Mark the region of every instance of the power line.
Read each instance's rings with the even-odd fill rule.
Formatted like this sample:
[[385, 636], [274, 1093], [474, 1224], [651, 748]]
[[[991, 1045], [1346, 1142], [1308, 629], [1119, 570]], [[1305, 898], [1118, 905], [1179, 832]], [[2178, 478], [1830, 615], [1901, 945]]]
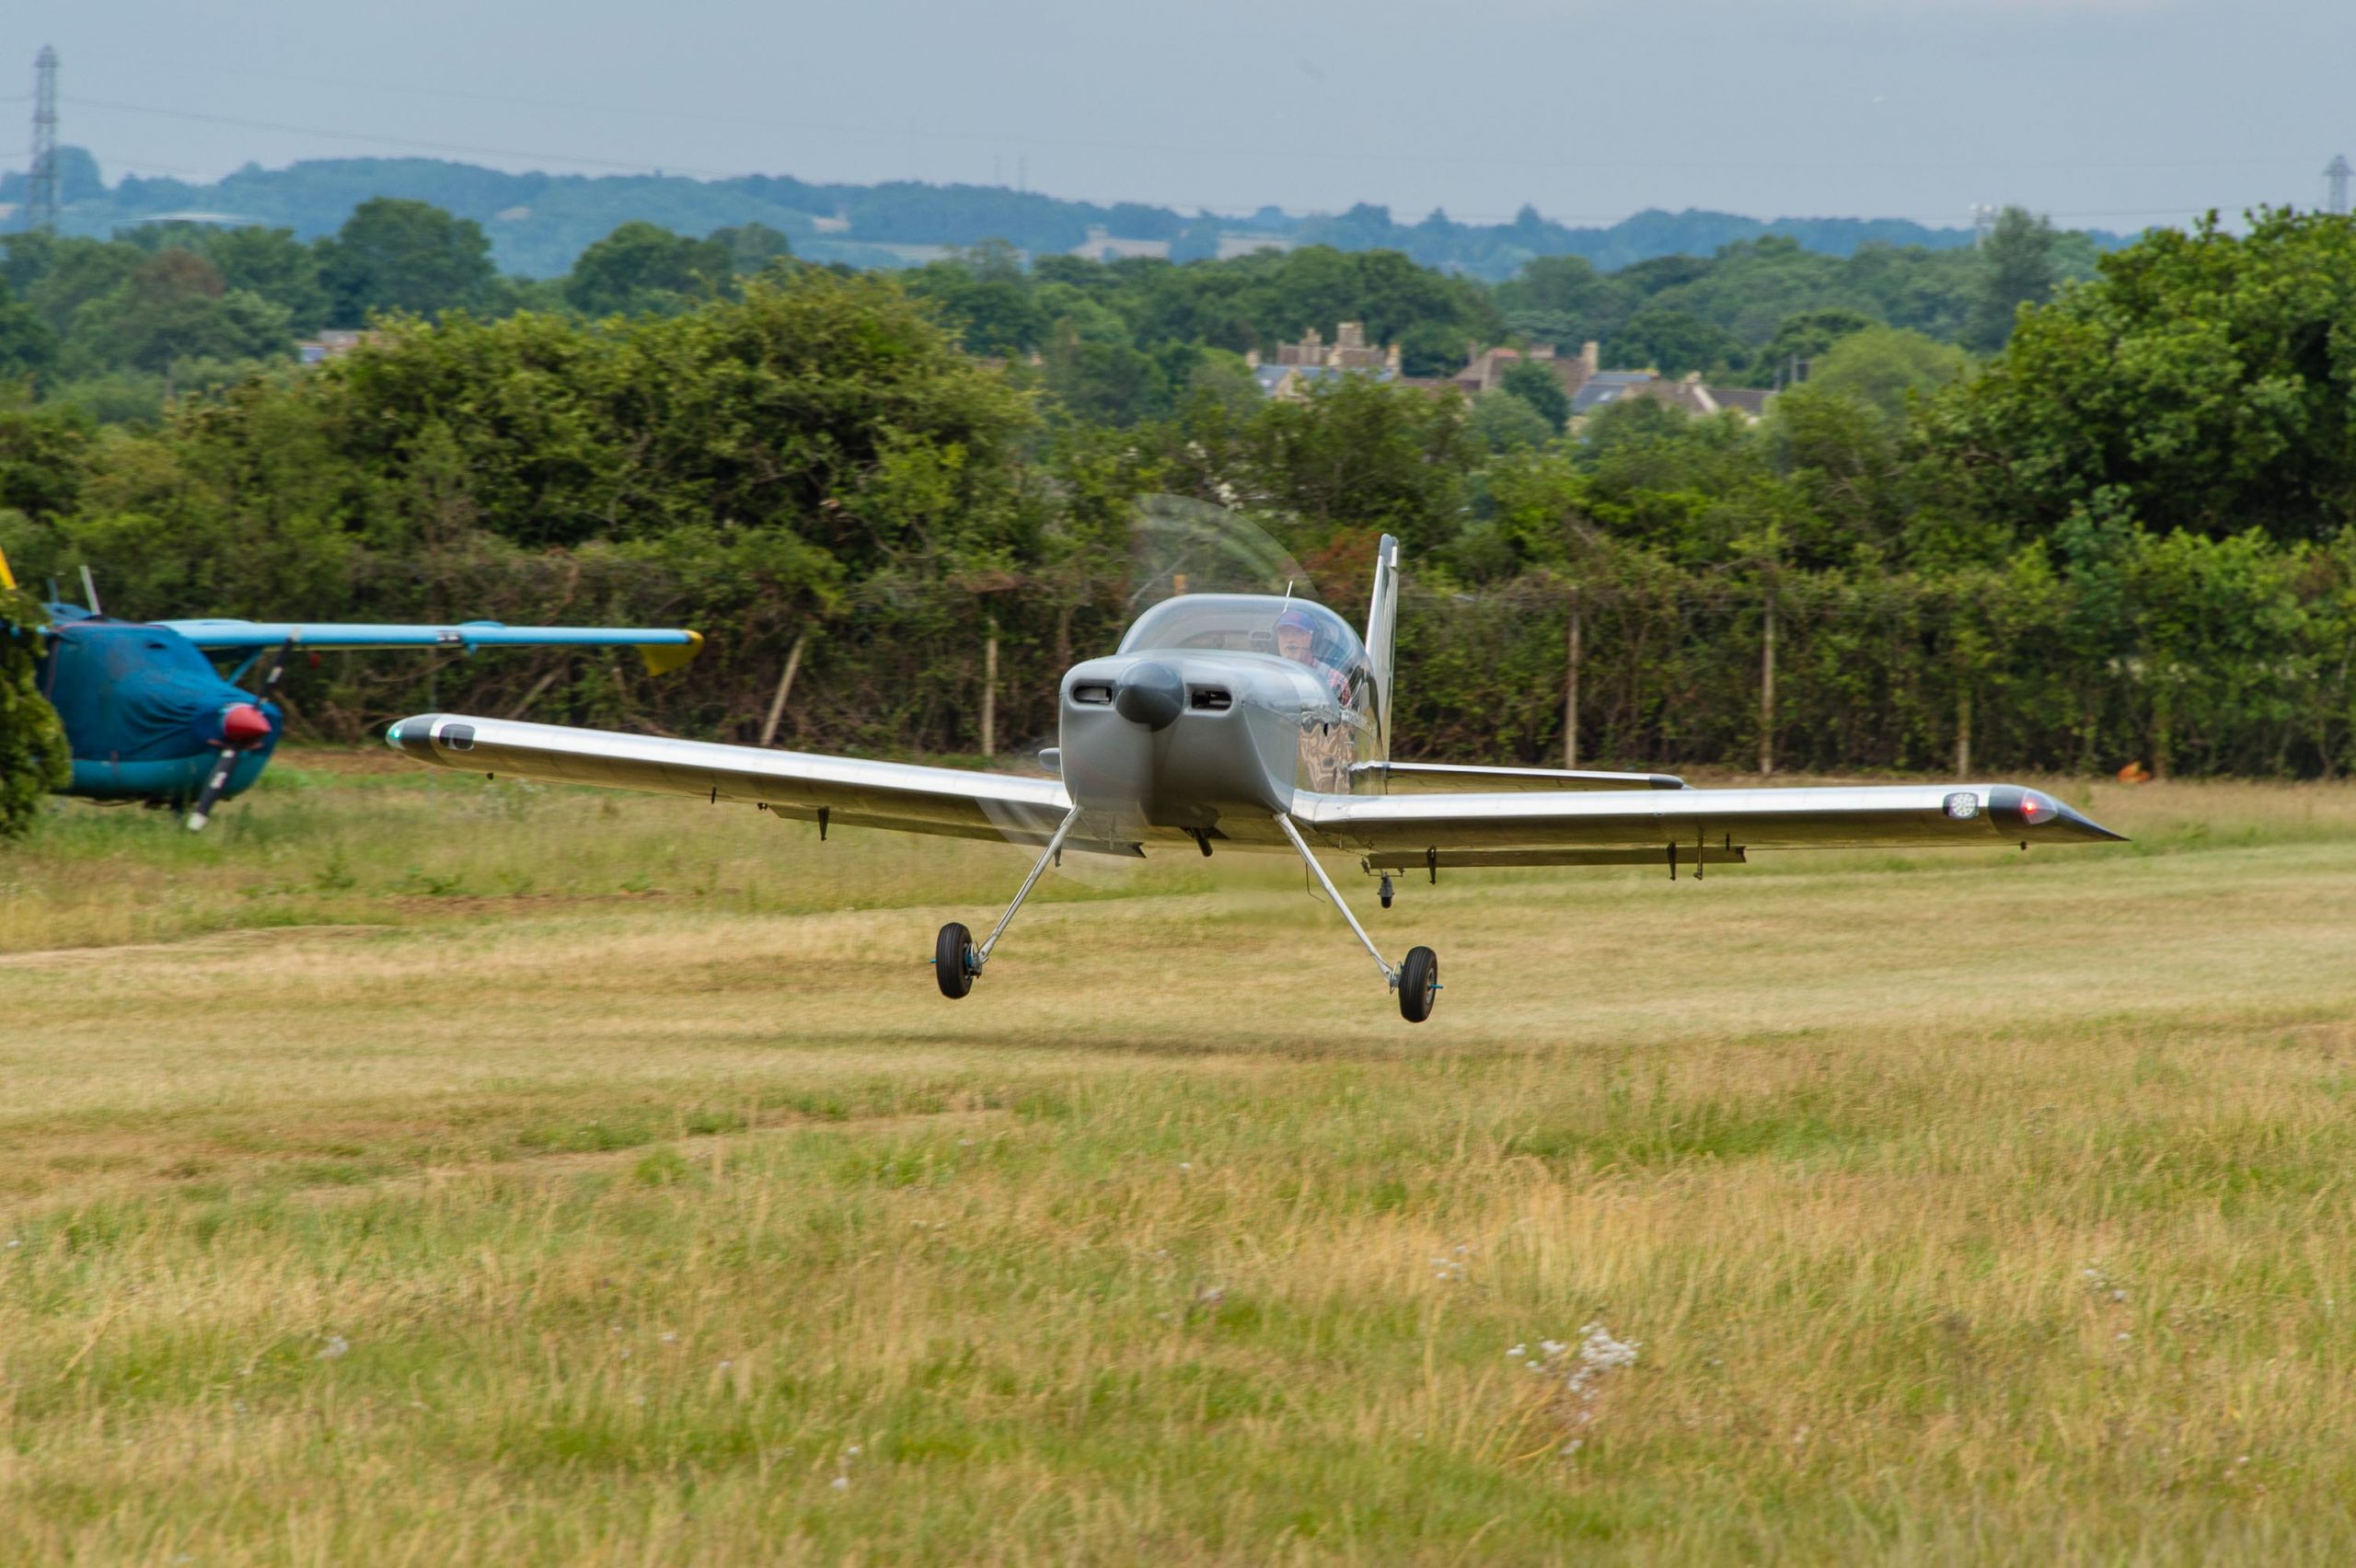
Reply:
[[412, 138], [368, 134], [191, 111], [175, 110], [76, 97], [72, 101], [82, 107], [360, 144], [454, 153], [475, 156], [514, 158], [550, 163], [573, 164], [635, 173], [676, 172], [709, 179], [740, 178], [741, 171], [722, 171], [691, 168], [673, 164], [658, 165]]
[[[745, 172], [549, 153], [431, 139], [384, 135], [77, 97], [74, 103], [107, 110], [352, 143], [474, 156], [516, 159], [642, 174], [676, 173], [700, 179], [725, 180], [745, 177]], [[702, 119], [787, 128], [900, 137], [909, 135], [1034, 143], [1037, 138], [987, 138], [952, 132], [882, 131], [798, 121], [745, 121], [734, 117], [645, 110], [676, 118]], [[1704, 167], [1667, 160], [1613, 163], [1588, 160], [1461, 159], [1447, 155], [1426, 155], [1409, 161], [1500, 163], [1545, 167], [1582, 168]], [[2212, 209], [2194, 206], [2052, 212], [2045, 215], [2066, 220], [2191, 217]], [[1812, 168], [1916, 169], [2007, 167], [2001, 165], [1813, 165], [1799, 163], [1730, 165], [1719, 162], [1705, 167], [1796, 170]], [[591, 108], [546, 100], [497, 98], [490, 95], [386, 86], [384, 89], [547, 107]], [[1951, 214], [1879, 214], [1888, 219], [1946, 227]], [[1256, 210], [1257, 202], [1171, 202], [1201, 210]], [[1552, 221], [1567, 224], [1610, 224], [1623, 219], [1603, 213], [1558, 216]], [[1312, 150], [1290, 149], [1294, 156], [1371, 158], [1391, 163], [1401, 160], [1379, 154], [1321, 154]], [[1226, 149], [1164, 146], [1145, 150], [1227, 156]], [[1508, 222], [1517, 214], [1464, 214], [1474, 221]], [[1061, 144], [1112, 149], [1121, 144], [1094, 141], [1073, 141]], [[2030, 167], [2134, 167], [2058, 163], [2019, 166]], [[2189, 166], [2155, 162], [2142, 167], [2163, 167]], [[245, 75], [275, 75], [283, 74], [246, 71]], [[1788, 217], [1769, 222], [1813, 221]], [[2261, 160], [2214, 160], [2254, 164]], [[1264, 149], [1247, 155], [1265, 157]]]
[[[674, 164], [656, 165], [413, 138], [382, 136], [191, 111], [167, 110], [77, 97], [71, 101], [91, 108], [370, 144], [488, 157], [501, 157], [570, 164], [641, 174], [671, 173], [718, 180], [745, 178], [745, 171], [705, 169]], [[2178, 205], [2167, 207], [2045, 212], [2044, 216], [2062, 220], [2195, 217], [2213, 208]], [[1949, 227], [1951, 214], [1943, 213], [1877, 214], [1871, 219], [1784, 215], [1759, 221], [1768, 225], [1816, 222], [1910, 222], [1940, 228]], [[1265, 203], [1246, 202], [1180, 202], [1166, 203], [1173, 208], [1251, 213]], [[1564, 225], [1607, 225], [1623, 222], [1634, 213], [1553, 214], [1547, 221]], [[1498, 225], [1513, 222], [1517, 213], [1457, 213], [1458, 221]], [[1062, 199], [1114, 205], [1128, 198], [1080, 196]], [[200, 177], [202, 171], [144, 162], [138, 166]]]
[[[1284, 156], [1327, 162], [1458, 166], [1588, 172], [1623, 170], [1731, 170], [1748, 172], [1883, 172], [1889, 173], [2288, 167], [2284, 158], [1986, 160], [1900, 162], [1700, 158], [1577, 158], [1365, 150], [1330, 150], [1288, 145]], [[593, 105], [379, 84], [376, 90], [460, 98], [514, 107], [560, 109], [597, 114], [628, 113], [780, 131], [895, 141], [918, 140], [1233, 158], [1268, 159], [1266, 145], [1239, 147], [1033, 135], [1022, 133], [860, 125], [831, 121], [784, 120], [609, 105]], [[91, 108], [337, 140], [640, 171], [664, 168], [712, 179], [737, 178], [745, 172], [694, 169], [673, 163], [656, 164], [507, 149], [260, 121], [198, 111], [76, 98], [75, 101]]]

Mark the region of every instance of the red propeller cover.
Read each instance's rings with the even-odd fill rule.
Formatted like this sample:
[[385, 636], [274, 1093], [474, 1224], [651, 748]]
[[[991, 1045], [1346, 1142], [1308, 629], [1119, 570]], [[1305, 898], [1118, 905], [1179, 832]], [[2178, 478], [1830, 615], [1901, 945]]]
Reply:
[[247, 748], [268, 739], [271, 732], [271, 721], [259, 707], [250, 704], [239, 704], [225, 709], [221, 721], [224, 744]]

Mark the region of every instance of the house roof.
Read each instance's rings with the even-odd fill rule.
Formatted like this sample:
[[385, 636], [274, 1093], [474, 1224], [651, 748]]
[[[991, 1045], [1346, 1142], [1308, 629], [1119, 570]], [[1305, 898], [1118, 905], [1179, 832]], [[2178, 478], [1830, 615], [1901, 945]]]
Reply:
[[1620, 399], [1633, 391], [1649, 385], [1658, 378], [1651, 371], [1600, 371], [1588, 378], [1572, 397], [1573, 414], [1584, 413]]
[[1253, 374], [1264, 394], [1273, 394], [1290, 377], [1303, 383], [1315, 383], [1345, 376], [1364, 376], [1381, 382], [1389, 382], [1398, 378], [1384, 364], [1360, 367], [1264, 363], [1254, 368]]

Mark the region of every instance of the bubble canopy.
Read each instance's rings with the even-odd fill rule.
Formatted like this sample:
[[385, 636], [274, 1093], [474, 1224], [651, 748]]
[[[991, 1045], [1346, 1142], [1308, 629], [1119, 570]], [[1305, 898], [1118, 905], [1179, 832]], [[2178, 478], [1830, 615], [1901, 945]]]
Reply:
[[1118, 653], [1177, 650], [1209, 650], [1275, 654], [1279, 617], [1305, 618], [1313, 635], [1312, 653], [1316, 661], [1345, 672], [1365, 665], [1365, 648], [1355, 631], [1334, 612], [1311, 601], [1266, 595], [1200, 594], [1172, 597], [1148, 610], [1131, 625], [1119, 645]]

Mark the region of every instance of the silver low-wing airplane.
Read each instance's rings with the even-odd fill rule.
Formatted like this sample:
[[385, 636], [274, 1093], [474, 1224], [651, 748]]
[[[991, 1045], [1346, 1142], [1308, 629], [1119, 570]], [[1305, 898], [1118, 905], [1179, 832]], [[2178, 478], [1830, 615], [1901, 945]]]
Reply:
[[1698, 789], [1664, 775], [1392, 762], [1394, 629], [1400, 582], [1396, 539], [1382, 538], [1364, 640], [1329, 608], [1287, 596], [1205, 594], [1170, 598], [1137, 618], [1114, 654], [1075, 664], [1060, 683], [1058, 745], [1040, 757], [1059, 777], [1034, 777], [862, 760], [445, 714], [408, 717], [387, 731], [387, 743], [409, 756], [444, 767], [745, 802], [817, 825], [871, 827], [1035, 845], [1043, 853], [980, 943], [962, 922], [939, 930], [933, 969], [944, 996], [965, 997], [1045, 870], [1068, 849], [1136, 858], [1162, 846], [1296, 853], [1375, 961], [1408, 1021], [1426, 1019], [1441, 986], [1434, 951], [1416, 945], [1394, 967], [1348, 908], [1314, 853], [1319, 847], [1357, 857], [1391, 906], [1393, 871], [1518, 866], [1661, 866], [1670, 872], [1744, 862], [1751, 849], [2062, 843], [2121, 838], [2039, 791], [2011, 785]]

